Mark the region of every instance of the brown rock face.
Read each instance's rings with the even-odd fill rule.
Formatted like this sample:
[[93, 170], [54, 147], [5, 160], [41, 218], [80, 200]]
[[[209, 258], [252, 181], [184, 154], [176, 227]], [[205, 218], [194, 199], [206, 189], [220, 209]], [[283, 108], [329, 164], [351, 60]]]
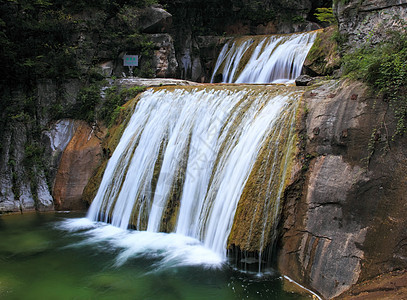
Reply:
[[100, 163], [102, 154], [101, 139], [105, 133], [89, 126], [88, 124], [82, 121], [77, 121], [75, 134], [63, 153], [56, 177], [53, 191], [53, 195], [55, 203], [56, 210], [80, 210], [86, 208], [85, 202], [82, 201], [82, 194], [84, 189], [95, 169]]
[[378, 275], [407, 267], [407, 223], [406, 219], [407, 211], [407, 165], [406, 137], [397, 137], [393, 143], [391, 139], [395, 124], [386, 103], [372, 96], [362, 84], [332, 81], [315, 88], [304, 94], [308, 109], [306, 123], [306, 140], [305, 155], [309, 160], [309, 166], [303, 170], [303, 174], [296, 183], [287, 189], [283, 213], [282, 234], [278, 259], [279, 269], [290, 277], [304, 284], [326, 298], [334, 298], [348, 290], [353, 291], [353, 286]]
[[407, 280], [407, 270], [400, 270], [376, 277], [368, 282], [364, 282], [356, 285], [351, 292], [346, 293], [340, 296], [339, 299], [351, 299], [355, 300], [372, 299], [385, 299], [392, 300], [407, 299], [407, 288], [406, 284]]

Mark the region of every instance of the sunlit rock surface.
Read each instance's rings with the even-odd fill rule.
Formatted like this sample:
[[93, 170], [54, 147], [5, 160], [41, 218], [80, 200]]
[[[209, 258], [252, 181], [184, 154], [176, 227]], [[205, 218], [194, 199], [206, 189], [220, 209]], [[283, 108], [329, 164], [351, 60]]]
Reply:
[[[321, 85], [314, 85], [305, 95], [307, 114], [305, 125], [306, 139], [303, 174], [297, 178], [297, 183], [287, 189], [283, 216], [281, 246], [278, 257], [278, 264], [282, 272], [303, 283], [326, 298], [332, 298], [352, 288], [353, 285], [383, 273], [407, 267], [405, 241], [407, 237], [405, 216], [407, 212], [406, 197], [407, 191], [405, 162], [407, 158], [404, 137], [391, 143], [391, 135], [394, 130], [394, 124], [388, 123], [386, 103], [369, 94], [365, 86], [359, 83], [331, 81]], [[375, 149], [372, 153], [371, 143], [375, 143]]]
[[85, 202], [82, 201], [82, 193], [89, 179], [100, 162], [102, 155], [101, 139], [105, 136], [105, 129], [89, 125], [83, 121], [76, 121], [76, 129], [74, 134], [63, 153], [56, 176], [53, 190], [53, 194], [56, 208], [60, 210], [68, 209], [73, 210], [86, 208]]

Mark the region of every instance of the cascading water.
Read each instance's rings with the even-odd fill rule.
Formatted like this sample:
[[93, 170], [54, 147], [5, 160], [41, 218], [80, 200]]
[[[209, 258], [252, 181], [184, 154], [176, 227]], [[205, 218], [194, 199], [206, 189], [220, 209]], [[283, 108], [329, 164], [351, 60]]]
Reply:
[[301, 74], [302, 67], [308, 53], [317, 35], [317, 31], [276, 36], [251, 36], [238, 38], [226, 43], [218, 57], [210, 82], [214, 82], [216, 76], [221, 74], [223, 83], [273, 83], [288, 82], [293, 80]]
[[[290, 90], [280, 91], [275, 87], [264, 88], [243, 87], [226, 89], [226, 87], [209, 89], [184, 89], [148, 91], [142, 95], [123, 135], [106, 168], [102, 182], [88, 213], [89, 219], [110, 222], [117, 227], [151, 231], [172, 231], [201, 240], [206, 247], [225, 257], [228, 237], [232, 227], [236, 209], [260, 152], [266, 145], [270, 152], [280, 152], [282, 148], [278, 145], [286, 145], [292, 142], [292, 126], [301, 93]], [[281, 170], [277, 177], [281, 177], [288, 170]], [[288, 146], [286, 153], [290, 153]]]
[[[149, 90], [141, 95], [118, 145], [106, 167], [101, 184], [88, 212], [88, 218], [95, 221], [104, 221], [122, 229], [133, 228], [147, 235], [160, 232], [171, 232], [176, 235], [195, 239], [174, 243], [194, 248], [197, 242], [218, 255], [210, 261], [225, 260], [227, 249], [237, 248], [243, 251], [260, 254], [273, 243], [279, 218], [281, 196], [289, 180], [296, 142], [295, 127], [296, 113], [303, 90], [290, 86], [211, 86], [211, 87], [164, 89]], [[300, 74], [303, 63], [317, 32], [297, 34], [266, 37], [242, 38], [225, 45], [219, 56], [212, 79], [221, 72], [225, 82], [288, 82]], [[155, 235], [147, 248], [155, 249], [157, 237]], [[202, 256], [202, 249], [197, 252]], [[183, 251], [177, 250], [177, 255]]]

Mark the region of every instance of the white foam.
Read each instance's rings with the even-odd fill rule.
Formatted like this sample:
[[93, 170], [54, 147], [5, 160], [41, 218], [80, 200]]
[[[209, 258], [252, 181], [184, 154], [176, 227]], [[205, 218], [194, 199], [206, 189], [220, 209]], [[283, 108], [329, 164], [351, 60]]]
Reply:
[[106, 251], [119, 250], [119, 251], [114, 263], [115, 266], [120, 266], [126, 263], [129, 259], [140, 257], [152, 257], [156, 260], [155, 267], [160, 269], [181, 266], [201, 265], [205, 267], [214, 268], [221, 267], [224, 262], [221, 256], [207, 248], [205, 248], [199, 240], [179, 234], [173, 233], [160, 233], [143, 231], [127, 230], [103, 223], [90, 221], [89, 219], [83, 218], [79, 219], [69, 219], [64, 221], [57, 225], [57, 228], [74, 234], [83, 236], [85, 240], [70, 246], [75, 247], [79, 247], [87, 245], [94, 245], [99, 249], [104, 247]]
[[86, 218], [79, 218], [75, 219], [67, 219], [57, 224], [56, 226], [58, 229], [67, 231], [72, 232], [81, 230], [85, 229], [89, 229], [96, 226], [95, 225], [96, 223]]

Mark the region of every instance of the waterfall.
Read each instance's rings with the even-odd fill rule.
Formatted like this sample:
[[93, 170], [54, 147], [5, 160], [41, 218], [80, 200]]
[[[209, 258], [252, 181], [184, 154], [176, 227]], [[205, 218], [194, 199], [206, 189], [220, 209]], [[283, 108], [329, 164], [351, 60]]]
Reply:
[[229, 83], [275, 83], [288, 82], [292, 81], [301, 74], [302, 67], [308, 53], [317, 35], [317, 31], [300, 33], [285, 35], [261, 36], [252, 36], [237, 38], [225, 44], [219, 55], [210, 82], [214, 82], [216, 75], [222, 75], [222, 82]]
[[[266, 151], [288, 154], [293, 144], [293, 126], [301, 92], [295, 91], [293, 87], [242, 87], [178, 88], [172, 91], [163, 89], [149, 90], [142, 95], [116, 149], [108, 163], [100, 187], [88, 213], [88, 219], [108, 222], [125, 229], [129, 227], [139, 230], [173, 232], [201, 240], [204, 245], [225, 257], [228, 239], [234, 222], [235, 214], [244, 190], [252, 175], [260, 153]], [[256, 199], [253, 205], [270, 206], [269, 201], [275, 201], [270, 195]], [[283, 183], [289, 168], [277, 172]], [[281, 145], [289, 145], [283, 151]]]
[[[248, 253], [259, 253], [261, 262], [261, 253], [274, 242], [281, 209], [280, 200], [289, 181], [296, 148], [297, 138], [294, 128], [302, 90], [293, 86], [273, 85], [263, 86], [243, 85], [149, 89], [141, 95], [118, 145], [108, 162], [98, 191], [90, 207], [87, 217], [92, 220], [106, 222], [123, 229], [131, 228], [148, 233], [166, 232], [199, 240], [205, 247], [225, 259], [227, 249], [239, 249]], [[253, 83], [288, 82], [300, 75], [303, 62], [316, 36], [316, 32], [286, 35], [237, 38], [226, 44], [219, 55], [212, 78], [222, 73], [224, 82]]]

